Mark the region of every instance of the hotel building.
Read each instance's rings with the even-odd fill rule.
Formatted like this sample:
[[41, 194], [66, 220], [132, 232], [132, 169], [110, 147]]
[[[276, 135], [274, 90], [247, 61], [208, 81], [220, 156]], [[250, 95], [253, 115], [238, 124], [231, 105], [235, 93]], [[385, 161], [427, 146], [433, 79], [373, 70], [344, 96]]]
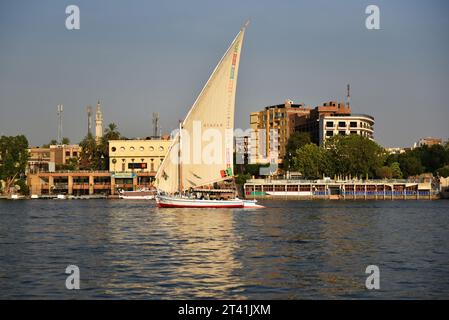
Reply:
[[[286, 152], [286, 148], [290, 135], [294, 132], [302, 132], [309, 133], [312, 142], [322, 146], [329, 137], [340, 135], [347, 135], [356, 134], [372, 139], [374, 135], [374, 126], [375, 122], [373, 116], [362, 114], [352, 114], [349, 104], [332, 101], [327, 102], [312, 109], [301, 104], [294, 104], [291, 100], [286, 100], [284, 104], [265, 107], [262, 111], [250, 113], [250, 128], [253, 130], [249, 144], [250, 156], [250, 163], [265, 163], [269, 162], [268, 156], [271, 150], [276, 152], [277, 163], [281, 164]], [[277, 136], [277, 146], [273, 148], [275, 141], [272, 136], [274, 132]]]
[[277, 154], [277, 162], [281, 163], [285, 153], [287, 143], [290, 136], [295, 130], [296, 123], [300, 117], [310, 114], [311, 109], [301, 104], [295, 104], [290, 100], [286, 100], [283, 104], [268, 106], [261, 111], [250, 113], [250, 128], [254, 131], [251, 138], [250, 155], [250, 163], [268, 163], [270, 159], [267, 157], [273, 149], [273, 143], [272, 134], [274, 130], [278, 138], [277, 145], [274, 149]]

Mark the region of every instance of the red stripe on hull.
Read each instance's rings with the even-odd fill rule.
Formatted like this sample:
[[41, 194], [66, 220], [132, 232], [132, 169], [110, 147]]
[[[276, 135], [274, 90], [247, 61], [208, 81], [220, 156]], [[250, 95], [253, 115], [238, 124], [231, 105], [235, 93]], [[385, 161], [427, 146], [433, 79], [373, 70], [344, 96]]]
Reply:
[[172, 208], [242, 208], [245, 206], [241, 205], [207, 205], [203, 206], [193, 205], [181, 205], [171, 204], [157, 203], [158, 208], [159, 207]]

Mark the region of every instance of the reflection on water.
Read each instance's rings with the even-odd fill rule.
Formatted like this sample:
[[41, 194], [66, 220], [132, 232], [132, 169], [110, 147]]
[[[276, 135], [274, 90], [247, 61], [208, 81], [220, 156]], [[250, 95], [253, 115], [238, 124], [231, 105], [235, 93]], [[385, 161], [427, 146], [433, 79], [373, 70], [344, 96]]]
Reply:
[[[185, 298], [276, 299], [327, 298], [449, 298], [449, 234], [449, 201], [400, 202], [266, 201], [267, 208], [258, 210], [230, 209], [157, 209], [152, 202], [107, 200], [75, 201], [0, 201], [0, 298], [138, 298], [161, 299]], [[381, 290], [374, 292], [365, 289], [365, 267], [371, 264], [379, 265], [381, 272]], [[78, 265], [81, 271], [81, 291], [65, 290], [65, 268], [70, 264]]]

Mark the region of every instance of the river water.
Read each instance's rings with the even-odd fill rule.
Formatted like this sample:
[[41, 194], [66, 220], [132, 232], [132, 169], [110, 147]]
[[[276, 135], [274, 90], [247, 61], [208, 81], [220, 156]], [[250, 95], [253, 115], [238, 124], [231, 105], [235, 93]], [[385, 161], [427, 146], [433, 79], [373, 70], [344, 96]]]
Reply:
[[[144, 299], [198, 299], [202, 298], [251, 299], [315, 299], [355, 298], [370, 299], [449, 298], [449, 201], [261, 201], [267, 208], [258, 210], [240, 209], [157, 209], [153, 202], [117, 200], [0, 200], [0, 298], [13, 299], [105, 299], [109, 298]], [[380, 272], [380, 290], [368, 290], [365, 286], [367, 265], [378, 265]], [[70, 264], [80, 268], [80, 290], [67, 290], [65, 269]]]

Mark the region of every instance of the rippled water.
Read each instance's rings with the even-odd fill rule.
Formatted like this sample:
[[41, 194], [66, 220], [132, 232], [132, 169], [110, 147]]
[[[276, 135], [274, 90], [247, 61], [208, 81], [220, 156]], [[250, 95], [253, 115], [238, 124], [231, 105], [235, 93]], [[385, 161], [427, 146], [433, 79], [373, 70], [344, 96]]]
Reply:
[[[114, 200], [46, 200], [10, 201], [2, 200], [0, 204], [0, 298], [95, 298], [196, 299], [201, 298], [262, 299], [357, 298], [449, 298], [449, 201], [265, 201], [267, 208], [257, 210], [157, 209], [152, 202]], [[381, 290], [371, 292], [365, 288], [365, 267], [371, 264], [379, 265], [381, 275]], [[81, 290], [66, 290], [65, 285], [65, 268], [71, 264], [78, 265], [81, 275]]]

